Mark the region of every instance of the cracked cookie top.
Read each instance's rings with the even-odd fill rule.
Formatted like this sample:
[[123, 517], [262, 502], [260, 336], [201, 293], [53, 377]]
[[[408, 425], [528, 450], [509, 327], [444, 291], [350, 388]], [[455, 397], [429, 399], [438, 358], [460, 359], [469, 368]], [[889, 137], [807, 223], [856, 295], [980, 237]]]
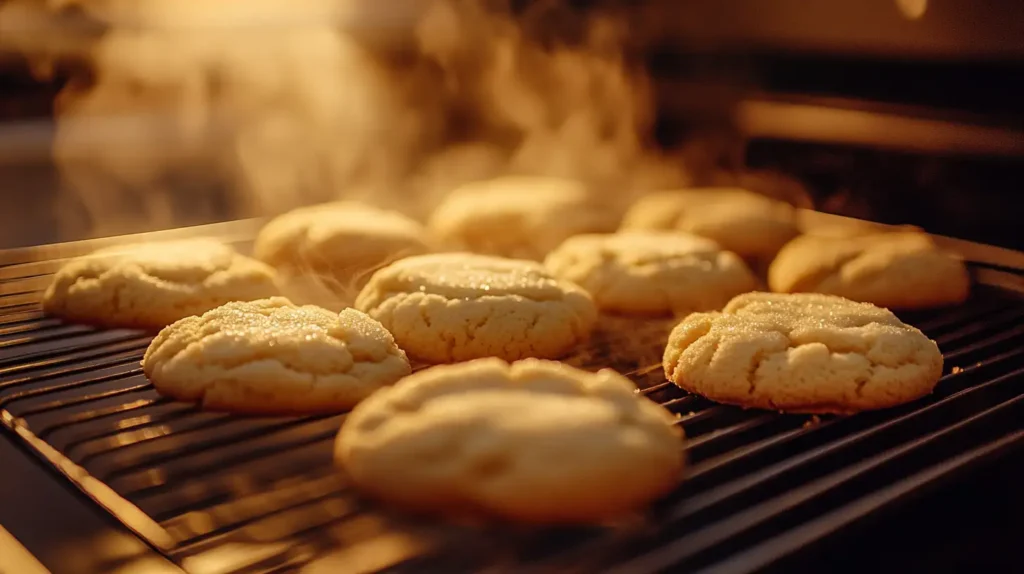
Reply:
[[102, 249], [69, 262], [56, 273], [43, 298], [43, 309], [48, 313], [74, 321], [109, 326], [160, 328], [189, 315], [199, 314], [230, 301], [260, 299], [278, 294], [274, 271], [269, 266], [240, 254], [226, 244], [210, 239], [190, 239], [155, 243], [125, 245]]
[[600, 308], [611, 312], [649, 314], [685, 313], [720, 309], [735, 295], [752, 290], [756, 287], [756, 279], [743, 261], [735, 254], [724, 250], [712, 240], [682, 233], [667, 231], [624, 231], [619, 233], [579, 235], [568, 239], [545, 259], [545, 265], [554, 275], [573, 281], [588, 290]]
[[843, 413], [890, 407], [930, 394], [941, 375], [943, 359], [935, 342], [885, 309], [831, 295], [750, 293], [733, 298], [720, 313], [698, 313], [689, 316], [673, 329], [662, 360], [667, 378], [681, 387], [715, 401], [781, 411], [811, 413]]
[[413, 358], [430, 363], [453, 362], [494, 355], [510, 361], [527, 357], [555, 358], [564, 354], [590, 334], [598, 313], [589, 295], [574, 283], [554, 278], [539, 263], [466, 253], [447, 253], [411, 257], [392, 264], [375, 273], [356, 299], [355, 306], [377, 319], [392, 332], [399, 343]]
[[769, 268], [769, 286], [773, 291], [787, 293], [814, 292], [838, 295], [851, 299], [897, 309], [916, 309], [961, 303], [968, 297], [970, 286], [970, 277], [962, 261], [952, 254], [940, 250], [927, 234], [916, 232], [889, 232], [847, 237], [801, 236], [787, 244], [779, 253]]
[[788, 241], [798, 234], [796, 211], [791, 205], [743, 189], [723, 188], [699, 188], [694, 189], [653, 193], [639, 199], [628, 211], [623, 220], [622, 229], [674, 229], [713, 239], [725, 249], [751, 260], [763, 260], [772, 256]]
[[439, 237], [455, 248], [493, 255], [534, 260], [540, 260], [566, 238], [581, 233], [613, 231], [618, 223], [620, 212], [596, 199], [582, 183], [573, 180], [545, 177], [508, 176], [468, 184], [450, 193], [432, 214], [428, 227]]
[[593, 374], [555, 362], [530, 359], [511, 364], [495, 359], [482, 359], [461, 364], [435, 367], [417, 373], [371, 397], [350, 413], [336, 441], [335, 459], [356, 484], [377, 497], [417, 510], [451, 514], [486, 515], [514, 521], [547, 523], [600, 521], [634, 511], [673, 487], [682, 469], [681, 432], [669, 411], [636, 394], [632, 382], [608, 369]]
[[391, 384], [411, 371], [404, 352], [397, 347], [391, 334], [376, 321], [359, 311], [347, 309], [338, 314], [313, 306], [295, 306], [284, 298], [276, 297], [257, 301], [229, 303], [198, 316], [185, 318], [162, 330], [148, 348], [142, 363], [146, 374], [160, 393], [177, 399], [200, 402], [208, 408], [254, 412], [332, 412], [349, 408], [382, 386]]

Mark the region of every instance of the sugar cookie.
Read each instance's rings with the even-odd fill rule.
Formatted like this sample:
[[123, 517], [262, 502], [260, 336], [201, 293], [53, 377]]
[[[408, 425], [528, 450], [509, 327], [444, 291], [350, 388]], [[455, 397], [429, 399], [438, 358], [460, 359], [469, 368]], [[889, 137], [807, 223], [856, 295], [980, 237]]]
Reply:
[[44, 312], [72, 321], [114, 327], [159, 328], [185, 317], [202, 313], [228, 302], [260, 299], [278, 294], [274, 270], [267, 265], [239, 254], [228, 245], [210, 239], [193, 239], [113, 247], [99, 250], [90, 255], [72, 260], [57, 272], [42, 301]]
[[458, 248], [480, 253], [507, 257], [540, 260], [566, 238], [581, 233], [614, 231], [619, 215], [616, 210], [596, 200], [583, 184], [566, 179], [531, 177], [505, 177], [468, 184], [452, 192], [437, 208], [430, 219], [429, 226], [439, 238]]
[[678, 481], [684, 464], [680, 429], [672, 424], [675, 417], [657, 404], [635, 394], [632, 382], [613, 371], [586, 372], [551, 361], [528, 359], [511, 365], [493, 358], [431, 368], [415, 374], [369, 398], [349, 415], [336, 440], [335, 461], [358, 486], [375, 497], [415, 510], [452, 515], [484, 515], [517, 522], [542, 523], [583, 523], [615, 518], [643, 508], [645, 504], [670, 490]]
[[736, 253], [745, 259], [762, 261], [771, 257], [787, 242], [798, 234], [796, 210], [790, 205], [743, 189], [723, 188], [703, 188], [689, 190], [654, 193], [643, 197], [634, 204], [624, 217], [622, 229], [674, 229], [713, 239], [725, 249]]
[[970, 277], [966, 268], [959, 258], [938, 248], [927, 234], [914, 232], [897, 232], [848, 237], [801, 236], [786, 245], [779, 253], [769, 268], [769, 286], [772, 291], [785, 293], [814, 292], [838, 295], [857, 301], [867, 302], [893, 309], [916, 309], [963, 303], [970, 293]]
[[943, 359], [937, 345], [916, 328], [904, 324], [888, 310], [830, 295], [750, 293], [736, 297], [720, 312], [691, 314], [672, 330], [662, 362], [668, 379], [681, 387], [715, 401], [765, 409], [806, 413], [846, 413], [895, 406], [930, 394], [942, 373]]
[[596, 321], [597, 311], [590, 296], [580, 287], [570, 282], [554, 279], [539, 263], [464, 253], [447, 253], [412, 257], [395, 262], [374, 274], [357, 298], [355, 306], [378, 320], [393, 333], [400, 346], [413, 358], [430, 363], [454, 362], [489, 356], [512, 360], [528, 357], [556, 358], [565, 354], [588, 336]]
[[432, 251], [432, 245], [424, 226], [399, 213], [376, 208], [359, 202], [342, 201], [296, 209], [271, 220], [258, 234], [254, 247], [254, 257], [277, 268], [287, 293], [296, 300], [338, 310], [351, 304], [352, 300], [374, 271], [395, 260]]
[[294, 306], [286, 298], [277, 297], [258, 301], [229, 303], [198, 316], [188, 317], [163, 329], [150, 345], [143, 360], [144, 372], [161, 394], [181, 400], [199, 402], [206, 408], [253, 413], [282, 413], [337, 412], [351, 407], [381, 387], [391, 384], [411, 372], [409, 362], [392, 337], [377, 321], [354, 309], [346, 309], [339, 314], [313, 306]]
[[712, 240], [676, 232], [652, 231], [627, 231], [614, 234], [596, 234], [578, 235], [568, 239], [545, 259], [545, 265], [555, 276], [575, 282], [588, 291], [599, 308], [605, 311], [630, 314], [661, 314], [673, 312], [678, 314], [719, 309], [734, 296], [756, 288], [756, 280], [746, 264], [736, 254], [723, 250]]

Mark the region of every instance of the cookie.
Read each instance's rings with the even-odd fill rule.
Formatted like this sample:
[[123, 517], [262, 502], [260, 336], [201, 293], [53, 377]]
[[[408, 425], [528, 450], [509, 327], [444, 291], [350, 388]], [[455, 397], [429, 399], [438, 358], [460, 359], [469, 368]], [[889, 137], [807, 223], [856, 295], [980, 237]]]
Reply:
[[677, 482], [684, 464], [680, 429], [672, 424], [675, 417], [663, 408], [636, 394], [632, 382], [611, 370], [590, 373], [555, 362], [530, 359], [510, 364], [494, 358], [425, 369], [370, 397], [348, 416], [336, 440], [335, 461], [355, 484], [370, 495], [408, 509], [461, 517], [489, 517], [524, 523], [588, 523], [621, 517], [644, 507], [650, 501], [669, 491]]
[[42, 300], [44, 312], [67, 320], [110, 327], [161, 328], [179, 319], [204, 312], [231, 301], [255, 300], [280, 294], [273, 269], [262, 263], [239, 254], [228, 245], [209, 239], [194, 239], [121, 246], [99, 250], [90, 255], [72, 260], [56, 273]]
[[381, 322], [410, 356], [426, 363], [445, 363], [489, 356], [512, 360], [528, 357], [556, 358], [565, 354], [588, 336], [596, 321], [597, 311], [589, 295], [578, 285], [553, 278], [539, 263], [464, 253], [448, 253], [417, 256], [400, 260], [375, 273], [356, 299], [355, 306]]
[[769, 259], [787, 242], [798, 234], [797, 211], [790, 205], [743, 189], [721, 188], [703, 188], [689, 190], [654, 193], [641, 198], [629, 209], [623, 220], [622, 229], [673, 229], [713, 239], [725, 249], [734, 252], [747, 260], [762, 261]]
[[663, 359], [666, 378], [682, 388], [715, 401], [749, 407], [800, 413], [847, 413], [895, 406], [930, 394], [942, 373], [943, 359], [935, 342], [885, 309], [831, 295], [750, 293], [733, 298], [721, 312], [691, 314], [672, 330]]
[[453, 247], [479, 253], [506, 257], [539, 260], [568, 237], [582, 233], [614, 231], [618, 222], [616, 210], [596, 200], [583, 184], [570, 180], [534, 177], [505, 177], [468, 184], [452, 192], [436, 209], [429, 222], [429, 227], [437, 237]]
[[376, 321], [355, 309], [346, 309], [339, 314], [314, 306], [296, 306], [281, 296], [257, 301], [229, 303], [198, 316], [187, 317], [162, 330], [147, 349], [142, 363], [145, 374], [162, 395], [183, 401], [198, 402], [205, 408], [248, 413], [281, 414], [335, 412], [348, 409], [381, 387], [391, 384], [412, 371], [405, 353], [397, 347], [391, 335]]
[[338, 310], [347, 306], [374, 271], [395, 260], [432, 251], [432, 246], [425, 227], [400, 213], [381, 209], [357, 202], [343, 201], [296, 209], [271, 220], [258, 234], [254, 247], [254, 257], [277, 268], [286, 294], [296, 300]]
[[786, 293], [807, 292], [825, 293], [895, 309], [917, 309], [957, 304], [966, 300], [970, 290], [970, 276], [963, 262], [956, 256], [941, 250], [926, 234], [914, 232], [894, 232], [844, 237], [802, 236], [787, 244], [779, 253], [769, 268], [768, 279], [771, 291]]
[[555, 276], [575, 282], [588, 291], [600, 309], [610, 312], [629, 314], [649, 314], [684, 313], [721, 309], [733, 296], [756, 289], [756, 279], [743, 261], [736, 254], [723, 250], [712, 240], [676, 232], [654, 231], [628, 231], [615, 234], [592, 234], [573, 236], [546, 257], [545, 266]]

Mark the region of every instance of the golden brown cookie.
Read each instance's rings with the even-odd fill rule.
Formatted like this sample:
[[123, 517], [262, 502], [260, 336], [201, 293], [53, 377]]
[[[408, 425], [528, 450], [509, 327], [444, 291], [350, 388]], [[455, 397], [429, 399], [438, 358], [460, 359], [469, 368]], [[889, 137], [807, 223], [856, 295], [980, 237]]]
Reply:
[[440, 239], [457, 248], [478, 253], [525, 259], [539, 260], [568, 237], [582, 233], [614, 231], [618, 223], [619, 212], [596, 200], [583, 184], [567, 179], [532, 177], [504, 177], [468, 184], [454, 191], [437, 207], [430, 220], [429, 227]]
[[279, 414], [337, 412], [348, 409], [381, 387], [391, 384], [411, 372], [409, 362], [392, 337], [377, 321], [354, 309], [346, 309], [339, 314], [314, 306], [295, 306], [286, 299], [277, 297], [258, 301], [230, 303], [197, 316], [185, 318], [163, 329], [147, 349], [143, 362], [145, 374], [161, 394], [180, 400], [199, 402], [204, 408], [250, 413], [275, 413]]
[[678, 482], [683, 465], [680, 429], [672, 424], [675, 416], [637, 393], [632, 382], [609, 369], [592, 374], [556, 362], [528, 359], [511, 365], [497, 359], [482, 359], [466, 363], [434, 367], [417, 373], [370, 397], [351, 413], [338, 434], [334, 460], [361, 489], [378, 498], [412, 510], [456, 516], [481, 515], [518, 522], [541, 523], [585, 523], [613, 519], [643, 508], [647, 503], [670, 490]]
[[286, 292], [297, 301], [315, 304], [338, 311], [349, 305], [374, 271], [399, 258], [431, 252], [433, 248], [425, 228], [415, 221], [399, 213], [381, 209], [357, 202], [342, 201], [297, 209], [275, 218], [265, 225], [255, 240], [254, 257], [277, 268]]
[[588, 291], [599, 308], [605, 311], [629, 314], [678, 314], [721, 309], [733, 296], [756, 289], [756, 280], [746, 264], [735, 254], [724, 250], [711, 240], [679, 232], [663, 231], [625, 231], [615, 234], [590, 234], [571, 237], [547, 256], [545, 265], [555, 276], [575, 282]]
[[769, 286], [772, 291], [785, 293], [812, 292], [832, 294], [893, 309], [917, 309], [962, 303], [969, 296], [970, 276], [962, 261], [953, 254], [942, 251], [926, 234], [914, 232], [894, 232], [842, 237], [802, 236], [787, 244], [779, 253], [769, 268]]
[[674, 229], [712, 239], [725, 249], [736, 253], [745, 259], [760, 261], [770, 258], [787, 242], [798, 234], [796, 210], [790, 205], [743, 189], [723, 188], [699, 188], [686, 190], [654, 193], [643, 197], [632, 206], [623, 220], [622, 229]]
[[528, 357], [557, 358], [567, 353], [588, 337], [596, 321], [597, 311], [590, 296], [578, 285], [553, 278], [539, 263], [464, 253], [448, 253], [411, 257], [394, 263], [376, 273], [358, 296], [355, 306], [378, 320], [393, 333], [400, 346], [415, 359], [430, 363], [454, 362], [489, 356], [512, 360]]
[[801, 413], [847, 413], [895, 406], [930, 394], [942, 374], [943, 359], [937, 345], [916, 328], [905, 324], [888, 310], [830, 295], [750, 293], [736, 297], [719, 313], [695, 313], [684, 319], [671, 333], [662, 362], [668, 379], [682, 388], [715, 401], [749, 407]]
[[114, 327], [160, 328], [187, 316], [199, 314], [229, 302], [260, 299], [278, 294], [274, 270], [267, 265], [239, 254], [228, 245], [209, 239], [195, 239], [120, 246], [98, 250], [90, 255], [72, 260], [57, 272], [42, 301], [44, 312], [72, 321]]

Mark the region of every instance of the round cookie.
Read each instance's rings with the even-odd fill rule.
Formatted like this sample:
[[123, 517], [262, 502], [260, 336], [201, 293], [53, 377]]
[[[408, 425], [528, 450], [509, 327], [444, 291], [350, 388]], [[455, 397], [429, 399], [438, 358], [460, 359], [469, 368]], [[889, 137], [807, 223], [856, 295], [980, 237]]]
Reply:
[[187, 317], [162, 330], [147, 349], [142, 364], [145, 373], [160, 394], [180, 400], [199, 402], [205, 408], [250, 413], [303, 413], [336, 412], [350, 408], [381, 387], [391, 384], [412, 371], [405, 353], [397, 347], [391, 335], [376, 321], [355, 309], [346, 309], [339, 314], [314, 306], [296, 306], [281, 296], [257, 301], [229, 303], [198, 316]]
[[764, 261], [771, 258], [783, 245], [798, 234], [797, 211], [790, 205], [743, 189], [723, 188], [703, 188], [697, 189], [654, 193], [641, 198], [629, 209], [623, 220], [622, 229], [674, 229], [712, 239], [725, 249], [734, 252], [748, 260]]
[[912, 232], [894, 232], [848, 237], [802, 236], [792, 241], [781, 250], [769, 268], [768, 278], [771, 291], [786, 293], [813, 292], [832, 294], [893, 309], [920, 309], [961, 303], [967, 299], [970, 289], [970, 276], [963, 262], [952, 254], [940, 250], [927, 234]]
[[672, 330], [662, 361], [667, 378], [682, 388], [715, 401], [749, 407], [801, 413], [847, 413], [895, 406], [930, 394], [942, 373], [943, 359], [936, 344], [917, 329], [903, 323], [888, 310], [830, 295], [750, 293], [733, 298], [721, 312], [691, 314]]
[[723, 250], [711, 240], [681, 233], [660, 231], [627, 231], [614, 234], [598, 234], [578, 235], [570, 238], [546, 257], [545, 265], [555, 276], [575, 282], [588, 291], [599, 308], [606, 311], [630, 314], [661, 314], [673, 312], [678, 314], [721, 309], [733, 296], [756, 289], [756, 279], [743, 261], [736, 254]]
[[614, 209], [595, 200], [583, 184], [567, 179], [532, 177], [505, 177], [468, 184], [455, 190], [437, 207], [430, 220], [429, 227], [437, 237], [456, 247], [479, 253], [515, 258], [540, 260], [566, 238], [581, 233], [613, 231], [618, 223], [618, 215]]
[[596, 321], [597, 311], [589, 295], [578, 285], [553, 278], [539, 263], [464, 253], [447, 253], [417, 256], [401, 260], [378, 271], [357, 297], [355, 307], [375, 318], [393, 333], [400, 346], [413, 358], [428, 363], [447, 363], [489, 356], [512, 360], [528, 357], [558, 358], [588, 337]]
[[128, 245], [102, 249], [90, 255], [72, 260], [57, 272], [42, 299], [44, 312], [72, 321], [111, 327], [161, 328], [179, 319], [204, 312], [231, 301], [255, 300], [279, 294], [274, 271], [267, 265], [239, 254], [228, 245], [210, 239], [191, 239], [156, 243]]
[[357, 486], [375, 497], [413, 510], [459, 516], [488, 516], [525, 523], [586, 523], [616, 518], [643, 508], [647, 503], [674, 488], [683, 467], [682, 433], [667, 410], [636, 394], [633, 383], [610, 369], [591, 374], [556, 362], [528, 359], [510, 365], [493, 357], [455, 365], [438, 366], [414, 374], [363, 402], [347, 418], [336, 440], [335, 461]]
[[253, 252], [256, 258], [277, 268], [286, 292], [297, 300], [339, 310], [349, 304], [374, 271], [395, 260], [432, 251], [426, 229], [415, 221], [397, 212], [380, 209], [358, 202], [342, 201], [297, 209], [277, 217], [265, 225], [256, 238]]

